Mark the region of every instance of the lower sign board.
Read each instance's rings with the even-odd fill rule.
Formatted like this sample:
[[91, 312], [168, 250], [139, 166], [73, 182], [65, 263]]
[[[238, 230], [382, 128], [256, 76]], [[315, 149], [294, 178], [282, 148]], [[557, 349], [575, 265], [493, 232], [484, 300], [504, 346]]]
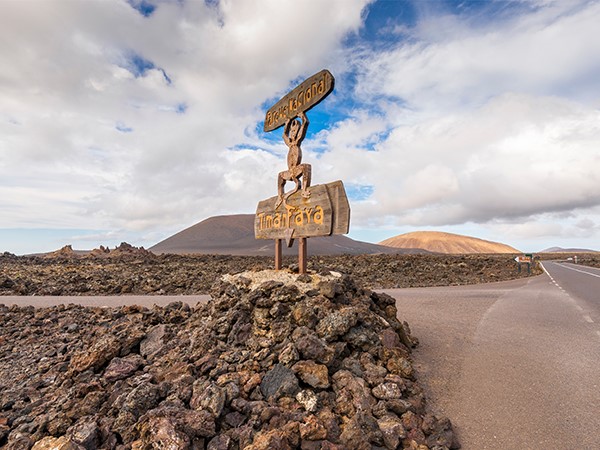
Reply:
[[342, 181], [338, 181], [328, 184], [309, 187], [310, 197], [303, 197], [301, 191], [296, 192], [288, 197], [285, 202], [278, 202], [277, 196], [259, 202], [256, 213], [254, 227], [256, 239], [282, 239], [327, 236], [334, 234], [345, 234], [349, 231], [350, 209]]

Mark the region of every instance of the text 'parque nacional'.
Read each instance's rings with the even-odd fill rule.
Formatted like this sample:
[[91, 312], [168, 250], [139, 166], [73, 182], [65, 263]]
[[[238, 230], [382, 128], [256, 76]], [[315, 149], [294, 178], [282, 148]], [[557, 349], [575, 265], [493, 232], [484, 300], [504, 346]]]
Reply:
[[282, 98], [272, 107], [267, 111], [264, 126], [264, 132], [271, 131], [283, 125], [287, 119], [295, 118], [301, 112], [305, 112], [312, 108], [325, 98], [334, 89], [334, 78], [328, 70], [323, 70], [318, 73], [310, 77]]

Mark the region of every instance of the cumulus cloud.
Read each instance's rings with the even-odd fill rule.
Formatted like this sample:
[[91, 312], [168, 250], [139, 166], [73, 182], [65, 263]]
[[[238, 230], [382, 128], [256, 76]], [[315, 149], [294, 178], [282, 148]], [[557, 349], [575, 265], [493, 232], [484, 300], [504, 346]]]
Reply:
[[[600, 54], [600, 41], [594, 38], [600, 14], [600, 3], [558, 2], [551, 6], [537, 9], [530, 13], [491, 23], [472, 22], [469, 17], [452, 16], [433, 14], [423, 17], [413, 31], [411, 41], [403, 41], [396, 46], [375, 56], [358, 59], [360, 83], [357, 92], [365, 98], [381, 95], [402, 99], [417, 108], [428, 107], [440, 111], [443, 107], [449, 110], [481, 104], [500, 92], [525, 92], [537, 95], [569, 94], [598, 107], [600, 99], [597, 95], [600, 85], [597, 75], [600, 65], [599, 59], [591, 56]], [[590, 90], [596, 93], [590, 97]]]
[[[359, 67], [356, 94], [365, 103], [371, 102], [382, 117], [363, 118], [364, 124], [377, 119], [388, 132], [378, 135], [378, 129], [354, 142], [376, 138], [372, 151], [358, 155], [353, 144], [337, 139], [338, 135], [356, 135], [353, 121], [340, 122], [326, 137], [330, 151], [321, 159], [333, 168], [340, 167], [339, 173], [373, 186], [373, 194], [369, 200], [358, 204], [353, 217], [359, 227], [378, 225], [444, 226], [468, 223], [488, 224], [491, 228], [498, 222], [515, 220], [538, 224], [542, 214], [568, 212], [577, 216], [588, 214], [598, 220], [592, 209], [600, 205], [600, 156], [597, 149], [600, 138], [600, 87], [597, 76], [600, 58], [600, 45], [595, 37], [595, 25], [600, 18], [600, 3], [568, 4], [558, 2], [491, 24], [474, 23], [461, 17], [427, 16], [411, 31], [413, 39], [377, 53], [362, 52], [352, 62]], [[577, 234], [575, 227], [548, 224], [538, 229], [553, 230], [558, 237], [564, 229]]]
[[33, 9], [25, 1], [5, 4], [0, 19], [0, 182], [2, 227], [49, 227], [107, 231], [156, 239], [212, 215], [252, 211], [257, 200], [274, 195], [276, 174], [284, 167], [287, 149], [279, 139], [280, 130], [267, 137], [259, 132], [265, 109], [304, 77], [328, 67], [336, 77], [336, 92], [320, 107], [332, 114], [333, 122], [303, 142], [305, 161], [313, 164], [314, 183], [343, 179], [352, 194], [353, 227], [420, 228], [479, 224], [493, 234], [512, 231], [518, 237], [566, 234], [599, 238], [600, 208], [600, 76], [600, 40], [596, 39], [600, 13], [599, 2], [515, 2], [496, 14], [441, 11], [431, 2], [415, 2], [417, 16], [413, 24], [385, 22], [391, 31], [385, 45], [374, 46], [358, 38], [370, 10], [371, 0], [302, 1], [252, 0], [130, 2], [111, 0], [83, 2], [41, 2]]
[[248, 211], [258, 197], [274, 191], [270, 181], [286, 150], [279, 146], [265, 145], [266, 150], [245, 149], [245, 143], [257, 143], [253, 129], [263, 116], [259, 105], [289, 88], [291, 80], [327, 66], [344, 36], [359, 29], [366, 0], [322, 1], [310, 0], [299, 5], [291, 1], [242, 1], [130, 2], [116, 0], [99, 2], [43, 2], [32, 8], [25, 2], [14, 2], [4, 5], [0, 25], [0, 179], [0, 194], [4, 199], [1, 217], [3, 227], [48, 226], [106, 229], [152, 230], [158, 227], [180, 226], [216, 213]]

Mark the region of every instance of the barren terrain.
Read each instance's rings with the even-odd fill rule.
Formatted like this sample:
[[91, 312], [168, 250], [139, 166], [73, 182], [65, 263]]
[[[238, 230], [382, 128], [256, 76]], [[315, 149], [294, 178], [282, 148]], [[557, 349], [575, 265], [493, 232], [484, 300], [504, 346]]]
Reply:
[[[241, 272], [246, 270], [271, 268], [274, 260], [270, 257], [254, 257], [211, 255], [155, 255], [143, 250], [127, 254], [119, 253], [108, 257], [96, 254], [88, 256], [19, 257], [9, 254], [0, 255], [0, 295], [125, 295], [129, 294], [158, 295], [183, 295], [206, 294], [217, 280], [224, 274]], [[308, 269], [314, 271], [333, 270], [350, 276], [359, 284], [372, 289], [403, 287], [417, 287], [474, 284], [506, 280], [528, 276], [526, 267], [519, 274], [513, 255], [342, 255], [338, 256], [314, 256], [309, 259]], [[284, 259], [284, 263], [293, 267], [297, 259], [290, 257]], [[533, 267], [532, 274], [541, 273], [539, 268]]]
[[164, 307], [83, 308], [75, 305], [38, 308], [0, 305], [0, 447], [11, 449], [95, 449], [100, 448], [150, 450], [155, 448], [228, 450], [305, 449], [355, 450], [371, 448], [458, 449], [450, 420], [432, 414], [413, 370], [410, 354], [416, 343], [407, 324], [402, 322], [390, 296], [362, 289], [349, 278], [333, 273], [298, 275], [287, 272], [262, 271], [228, 276], [212, 287], [212, 300], [193, 309], [179, 301]]

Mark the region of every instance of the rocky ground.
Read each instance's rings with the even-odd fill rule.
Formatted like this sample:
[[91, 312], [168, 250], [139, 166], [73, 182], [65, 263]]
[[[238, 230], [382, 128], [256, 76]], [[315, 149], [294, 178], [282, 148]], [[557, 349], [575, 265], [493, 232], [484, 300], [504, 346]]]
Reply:
[[[162, 307], [85, 308], [73, 305], [39, 309], [0, 306], [0, 446], [9, 449], [210, 449], [386, 449], [407, 448], [420, 450], [458, 448], [450, 421], [430, 414], [409, 357], [415, 342], [406, 323], [400, 320], [393, 298], [357, 287], [350, 278], [322, 270], [319, 274], [306, 275], [269, 271], [228, 275], [214, 285], [211, 301], [192, 309], [179, 302]], [[75, 286], [111, 285], [112, 293], [126, 278], [115, 279], [115, 270], [92, 259], [58, 265], [54, 261], [18, 260], [13, 266], [5, 255], [2, 267], [8, 266], [9, 289], [20, 283], [30, 289], [40, 289], [49, 272]], [[117, 266], [134, 278], [133, 290], [160, 279], [154, 286], [166, 286], [163, 276], [175, 280], [183, 273], [202, 281], [205, 261], [225, 272], [230, 269], [231, 259], [205, 258], [156, 258], [153, 262], [132, 260]], [[383, 260], [375, 258], [376, 264], [397, 265], [398, 273], [423, 267], [411, 259]], [[491, 261], [476, 259], [480, 271], [497, 270]], [[171, 274], [164, 266], [167, 261], [179, 268]], [[356, 260], [343, 258], [338, 264], [350, 264]], [[179, 288], [199, 289], [193, 282]], [[101, 278], [86, 278], [100, 272]]]
[[[213, 284], [224, 274], [272, 267], [273, 257], [255, 257], [200, 255], [191, 256], [169, 255], [155, 255], [145, 250], [123, 244], [115, 250], [99, 249], [87, 255], [77, 254], [67, 247], [58, 252], [44, 256], [17, 256], [6, 253], [0, 256], [0, 295], [99, 295], [150, 294], [154, 295], [205, 294], [209, 292]], [[309, 258], [308, 269], [316, 271], [333, 270], [350, 276], [359, 284], [374, 289], [384, 288], [436, 286], [493, 282], [528, 276], [525, 266], [519, 275], [513, 255], [346, 255], [342, 256], [314, 256]], [[294, 267], [296, 258], [285, 258], [285, 264]], [[542, 272], [536, 265], [531, 272], [535, 275]]]

